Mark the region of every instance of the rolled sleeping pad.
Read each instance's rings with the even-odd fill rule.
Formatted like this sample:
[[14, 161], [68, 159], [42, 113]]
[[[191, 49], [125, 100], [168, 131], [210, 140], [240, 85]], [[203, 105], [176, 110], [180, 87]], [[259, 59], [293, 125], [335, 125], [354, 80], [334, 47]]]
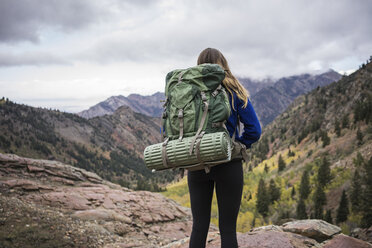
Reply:
[[215, 165], [221, 163], [231, 161], [231, 138], [227, 132], [217, 132], [215, 133], [204, 134], [200, 142], [200, 160], [198, 160], [195, 149], [197, 142], [195, 142], [193, 152], [190, 156], [189, 151], [193, 137], [187, 137], [182, 139], [182, 141], [178, 140], [172, 140], [167, 143], [166, 148], [166, 152], [168, 160], [166, 164], [163, 163], [162, 150], [163, 143], [151, 145], [145, 148], [144, 155], [145, 164], [149, 169], [159, 171], [157, 170], [162, 170], [174, 168], [188, 168], [201, 165]]

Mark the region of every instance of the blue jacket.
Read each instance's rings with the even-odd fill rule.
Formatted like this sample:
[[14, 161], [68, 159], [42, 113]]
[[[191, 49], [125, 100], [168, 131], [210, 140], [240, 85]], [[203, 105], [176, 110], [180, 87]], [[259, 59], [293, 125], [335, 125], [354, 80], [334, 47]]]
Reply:
[[[226, 126], [229, 133], [232, 138], [235, 129], [236, 130], [235, 139], [240, 142], [244, 144], [249, 149], [253, 143], [259, 140], [261, 133], [261, 126], [251, 103], [248, 98], [248, 103], [246, 108], [243, 108], [244, 102], [240, 99], [239, 99], [235, 93], [233, 93], [234, 101], [234, 109], [232, 106], [231, 96], [232, 95], [228, 94], [230, 103], [231, 110], [231, 114], [227, 121]], [[240, 121], [244, 126], [242, 136], [238, 132], [238, 115]]]

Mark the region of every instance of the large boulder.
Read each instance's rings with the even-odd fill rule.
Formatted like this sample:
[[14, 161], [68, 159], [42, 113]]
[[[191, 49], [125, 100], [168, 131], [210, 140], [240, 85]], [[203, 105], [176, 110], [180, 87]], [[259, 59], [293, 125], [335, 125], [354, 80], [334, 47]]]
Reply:
[[281, 226], [283, 230], [283, 231], [287, 232], [296, 233], [316, 240], [319, 242], [332, 238], [335, 235], [341, 233], [341, 228], [324, 221], [322, 220], [313, 219], [309, 220], [299, 220], [285, 223]]
[[340, 235], [337, 235], [333, 238], [325, 243], [323, 247], [324, 248], [372, 248], [372, 245], [367, 242], [342, 234], [338, 234]]
[[371, 227], [362, 229], [363, 228], [356, 228], [351, 231], [351, 235], [352, 237], [366, 241], [370, 243], [372, 243], [372, 225]]
[[[238, 235], [238, 242], [241, 248], [255, 248], [259, 247], [264, 248], [301, 248], [316, 247], [320, 248], [320, 246], [315, 240], [299, 235], [293, 233], [289, 233], [269, 230], [267, 231], [250, 232]], [[210, 247], [217, 248], [217, 244]]]

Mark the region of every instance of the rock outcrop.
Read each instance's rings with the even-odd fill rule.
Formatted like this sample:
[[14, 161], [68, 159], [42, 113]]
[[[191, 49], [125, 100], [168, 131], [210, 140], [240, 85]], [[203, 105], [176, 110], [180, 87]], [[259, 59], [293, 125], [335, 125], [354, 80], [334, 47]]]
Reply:
[[[34, 247], [40, 243], [50, 244], [55, 242], [69, 246], [69, 241], [78, 245], [70, 247], [159, 247], [173, 241], [185, 238], [191, 231], [190, 211], [180, 206], [173, 201], [164, 197], [160, 194], [143, 191], [132, 191], [101, 179], [96, 174], [58, 162], [23, 158], [13, 155], [0, 154], [0, 230], [0, 247]], [[60, 247], [58, 246], [44, 246], [48, 247]]]
[[335, 235], [341, 233], [341, 228], [338, 227], [330, 224], [322, 220], [298, 220], [300, 221], [296, 221], [285, 223], [282, 225], [283, 229], [283, 231], [295, 233], [311, 238], [312, 238], [320, 242], [331, 238]]

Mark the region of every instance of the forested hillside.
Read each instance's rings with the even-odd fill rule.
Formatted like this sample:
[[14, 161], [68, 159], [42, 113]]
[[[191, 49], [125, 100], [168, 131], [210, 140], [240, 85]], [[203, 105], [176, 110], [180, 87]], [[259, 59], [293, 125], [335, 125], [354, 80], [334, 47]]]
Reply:
[[104, 178], [131, 188], [154, 190], [160, 190], [159, 186], [175, 178], [171, 172], [153, 174], [145, 166], [142, 157], [142, 151], [149, 144], [160, 142], [159, 120], [136, 113], [126, 106], [119, 108], [113, 115], [99, 117], [88, 120], [73, 114], [52, 110], [31, 107], [18, 104], [3, 98], [0, 102], [0, 152], [16, 154], [22, 156], [40, 159], [56, 160], [95, 172]]
[[[264, 128], [262, 138], [250, 151], [250, 162], [244, 165], [244, 185], [242, 202], [238, 222], [239, 231], [246, 231], [255, 226], [271, 223], [281, 223], [289, 219], [321, 218], [341, 226], [344, 233], [348, 233], [355, 227], [368, 227], [372, 225], [372, 163], [372, 62], [362, 65], [358, 71], [327, 86], [318, 88], [305, 95], [301, 96], [270, 124]], [[189, 207], [189, 200], [186, 179], [169, 186], [165, 195], [174, 199], [184, 205]], [[212, 213], [212, 222], [217, 223], [217, 207], [214, 199]]]

